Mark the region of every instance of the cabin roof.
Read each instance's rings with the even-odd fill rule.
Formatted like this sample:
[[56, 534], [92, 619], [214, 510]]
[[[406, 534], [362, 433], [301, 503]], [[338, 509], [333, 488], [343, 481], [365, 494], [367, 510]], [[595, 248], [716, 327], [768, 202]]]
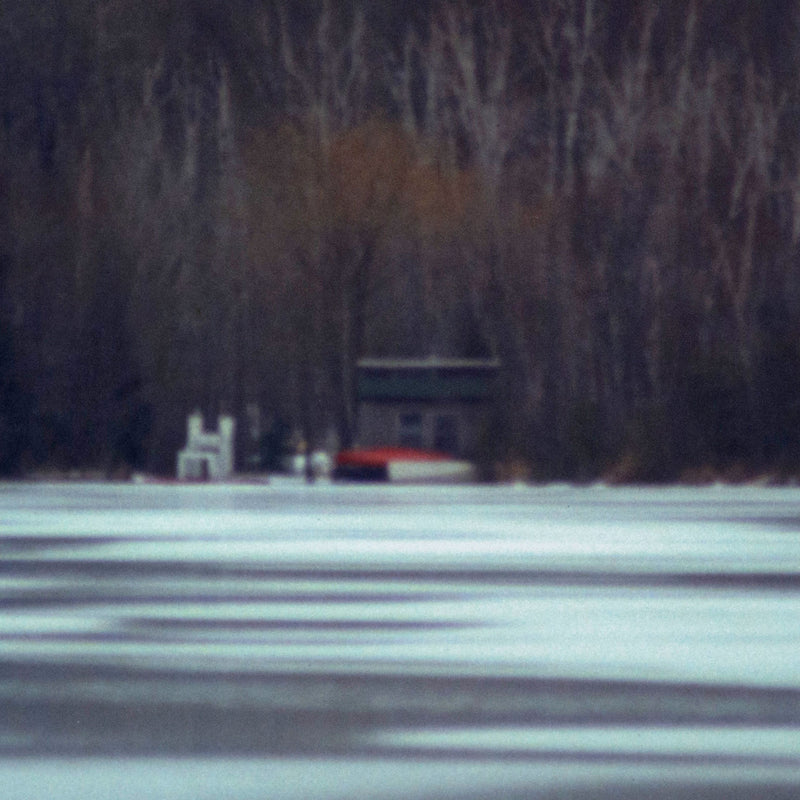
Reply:
[[470, 369], [497, 370], [501, 363], [495, 359], [478, 359], [437, 357], [417, 358], [387, 358], [373, 357], [360, 359], [357, 363], [358, 369], [379, 370], [416, 370], [439, 369], [449, 370]]
[[357, 396], [360, 401], [385, 402], [421, 401], [426, 402], [470, 402], [487, 400], [492, 396], [494, 379], [500, 364], [495, 360], [479, 359], [428, 358], [424, 359], [369, 358], [358, 361], [357, 384]]

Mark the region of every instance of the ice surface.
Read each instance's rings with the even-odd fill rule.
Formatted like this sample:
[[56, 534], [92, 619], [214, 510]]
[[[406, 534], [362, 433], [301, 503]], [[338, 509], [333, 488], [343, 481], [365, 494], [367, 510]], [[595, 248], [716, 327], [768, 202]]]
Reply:
[[113, 788], [123, 774], [138, 774], [148, 790], [136, 796], [175, 798], [454, 797], [511, 796], [622, 796], [645, 784], [652, 793], [728, 790], [728, 796], [773, 796], [800, 781], [800, 490], [764, 488], [379, 487], [276, 481], [264, 486], [222, 485], [0, 484], [0, 705], [0, 778], [17, 798], [126, 797]]

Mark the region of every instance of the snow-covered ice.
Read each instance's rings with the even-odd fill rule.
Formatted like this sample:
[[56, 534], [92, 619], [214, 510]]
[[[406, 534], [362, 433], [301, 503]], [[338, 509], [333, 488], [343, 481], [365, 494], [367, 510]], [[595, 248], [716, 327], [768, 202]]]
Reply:
[[[772, 793], [800, 782], [800, 490], [752, 487], [662, 488], [308, 486], [293, 479], [264, 485], [0, 484], [0, 683], [0, 775], [22, 798], [78, 796], [92, 773], [106, 789], [133, 763], [161, 798], [184, 798], [188, 783], [169, 779], [190, 756], [231, 798], [392, 797], [419, 778], [419, 797], [479, 797], [505, 785], [509, 792], [588, 791], [615, 793], [645, 783], [655, 792], [683, 774], [688, 786], [745, 791], [747, 773]], [[283, 775], [280, 792], [235, 778], [230, 759], [247, 761], [238, 775]], [[290, 764], [319, 771], [317, 789], [294, 790]], [[60, 794], [46, 791], [26, 765], [59, 775]], [[78, 756], [89, 760], [80, 779], [62, 766]], [[384, 764], [380, 791], [369, 783]]]

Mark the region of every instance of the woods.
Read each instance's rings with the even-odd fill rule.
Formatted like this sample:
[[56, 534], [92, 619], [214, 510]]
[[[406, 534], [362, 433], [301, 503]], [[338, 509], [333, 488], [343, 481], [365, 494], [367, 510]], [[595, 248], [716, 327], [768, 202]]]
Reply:
[[188, 413], [197, 406], [210, 417], [260, 407], [266, 427], [279, 420], [318, 445], [332, 427], [344, 445], [353, 443], [355, 363], [363, 356], [492, 356], [504, 365], [496, 418], [478, 458], [488, 466], [517, 462], [534, 478], [672, 480], [699, 471], [794, 474], [800, 464], [800, 91], [800, 13], [792, 2], [730, 3], [581, 0], [398, 3], [180, 0], [153, 3], [107, 0], [73, 2], [5, 0], [0, 18], [0, 471], [11, 473], [47, 467], [172, 471]]

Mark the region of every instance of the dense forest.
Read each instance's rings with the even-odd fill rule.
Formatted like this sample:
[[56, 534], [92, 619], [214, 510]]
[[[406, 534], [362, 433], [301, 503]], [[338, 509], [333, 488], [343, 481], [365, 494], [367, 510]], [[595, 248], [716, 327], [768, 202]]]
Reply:
[[361, 356], [493, 356], [504, 365], [497, 406], [480, 458], [486, 465], [515, 463], [536, 479], [670, 480], [695, 475], [795, 475], [800, 461], [800, 6], [777, 0], [497, 0], [450, 2], [247, 0], [2, 0], [0, 21], [0, 472], [23, 473], [45, 468], [171, 471], [190, 410], [235, 413], [243, 437], [257, 407], [266, 427], [279, 420], [316, 444], [333, 428], [344, 445], [352, 440], [355, 418], [354, 365]]

